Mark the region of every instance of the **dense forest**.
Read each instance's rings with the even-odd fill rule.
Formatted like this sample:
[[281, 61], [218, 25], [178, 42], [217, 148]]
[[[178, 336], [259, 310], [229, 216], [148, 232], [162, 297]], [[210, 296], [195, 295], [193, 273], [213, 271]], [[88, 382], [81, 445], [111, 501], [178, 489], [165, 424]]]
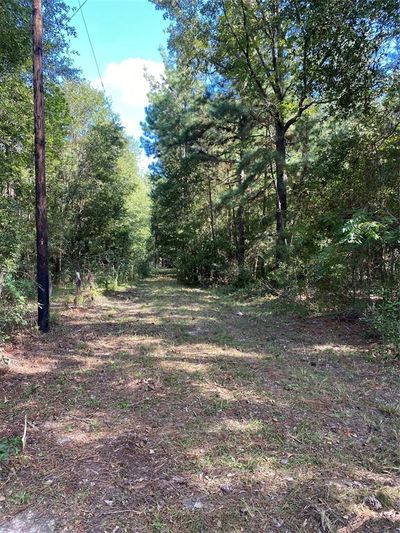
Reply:
[[[74, 31], [67, 23], [72, 11], [61, 1], [50, 0], [44, 4], [46, 134], [49, 235], [49, 262], [53, 286], [61, 282], [73, 283], [76, 270], [86, 277], [90, 271], [99, 284], [114, 284], [125, 279], [132, 279], [147, 268], [150, 207], [147, 183], [139, 167], [139, 147], [125, 132], [105, 95], [92, 87], [74, 68], [70, 44]], [[8, 327], [23, 322], [28, 302], [35, 298], [35, 211], [33, 140], [33, 119], [31, 25], [32, 8], [30, 1], [12, 0], [0, 6], [0, 243], [0, 333]]]
[[[0, 0], [0, 533], [369, 533], [400, 533], [400, 0]], [[42, 135], [41, 16], [44, 23], [43, 69], [46, 143]], [[42, 162], [46, 145], [47, 227]], [[48, 267], [51, 281], [50, 328], [48, 322]], [[141, 127], [141, 140], [127, 135]], [[158, 49], [160, 35], [165, 35], [165, 49]], [[139, 77], [138, 65], [149, 68]]]
[[369, 311], [382, 333], [396, 336], [400, 314], [400, 162], [399, 139], [400, 105], [399, 80], [399, 6], [395, 0], [311, 2], [299, 0], [246, 1], [240, 0], [187, 1], [153, 0], [169, 20], [169, 53], [165, 59], [166, 77], [161, 83], [153, 82], [144, 143], [148, 153], [157, 159], [150, 171], [153, 189], [153, 227], [157, 254], [175, 264], [180, 279], [191, 284], [232, 284], [303, 300], [326, 308], [358, 313], [375, 298], [382, 302]]
[[[127, 136], [105, 95], [85, 82], [73, 66], [70, 40], [75, 31], [68, 23], [69, 8], [61, 1], [45, 3], [45, 72], [50, 251], [52, 283], [73, 279], [75, 271], [94, 272], [100, 284], [130, 279], [148, 270], [150, 248], [154, 248], [154, 263], [174, 266], [181, 281], [194, 285], [228, 285], [262, 294], [279, 295], [314, 307], [362, 315], [366, 311], [380, 333], [398, 345], [400, 243], [399, 76], [398, 32], [399, 14], [397, 0], [316, 2], [286, 1], [257, 2], [231, 1], [172, 2], [154, 1], [170, 21], [168, 49], [163, 80], [152, 80], [142, 145], [153, 159], [149, 178], [144, 178], [138, 167], [139, 147]], [[22, 319], [27, 300], [34, 295], [33, 127], [31, 79], [30, 2], [14, 0], [1, 7], [1, 163], [0, 280], [2, 329]], [[154, 237], [150, 239], [150, 209]]]

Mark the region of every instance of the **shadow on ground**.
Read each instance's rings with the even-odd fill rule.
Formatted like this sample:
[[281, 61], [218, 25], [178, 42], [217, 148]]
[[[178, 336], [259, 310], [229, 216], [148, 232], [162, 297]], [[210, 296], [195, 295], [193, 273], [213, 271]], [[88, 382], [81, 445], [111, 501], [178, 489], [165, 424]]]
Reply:
[[399, 467], [400, 408], [398, 366], [371, 361], [358, 326], [325, 319], [301, 320], [282, 316], [229, 301], [212, 292], [181, 287], [172, 278], [153, 278], [129, 290], [111, 293], [86, 309], [69, 309], [59, 303], [59, 322], [46, 337], [26, 333], [7, 349], [12, 362], [10, 372], [1, 378], [1, 443], [23, 433], [25, 413], [28, 419], [26, 452], [0, 463], [0, 532], [31, 531], [109, 532], [126, 531], [372, 531], [397, 531], [400, 526]]

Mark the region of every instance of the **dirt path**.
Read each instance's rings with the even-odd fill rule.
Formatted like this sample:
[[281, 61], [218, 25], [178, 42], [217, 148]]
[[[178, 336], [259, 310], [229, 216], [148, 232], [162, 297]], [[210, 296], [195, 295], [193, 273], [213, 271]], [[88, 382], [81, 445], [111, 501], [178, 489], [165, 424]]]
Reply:
[[371, 360], [361, 331], [351, 324], [319, 319], [296, 319], [275, 315], [268, 306], [237, 304], [212, 292], [180, 287], [172, 278], [152, 278], [132, 289], [104, 297], [88, 309], [70, 309], [60, 304], [58, 322], [47, 337], [27, 334], [8, 347], [10, 371], [1, 378], [0, 415], [0, 447], [22, 433], [27, 413], [27, 445], [24, 453], [0, 462], [0, 532], [175, 532], [374, 531], [400, 531], [400, 425], [399, 366]]

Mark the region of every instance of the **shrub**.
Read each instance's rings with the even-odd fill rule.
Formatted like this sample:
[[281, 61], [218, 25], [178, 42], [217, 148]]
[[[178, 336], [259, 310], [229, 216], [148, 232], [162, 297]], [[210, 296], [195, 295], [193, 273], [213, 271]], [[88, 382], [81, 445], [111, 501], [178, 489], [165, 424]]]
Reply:
[[17, 281], [9, 274], [5, 276], [1, 290], [0, 317], [0, 341], [6, 339], [6, 333], [15, 326], [26, 325], [26, 314], [28, 307], [28, 298], [32, 292], [32, 283]]
[[22, 449], [22, 439], [20, 436], [5, 438], [0, 440], [0, 461], [5, 462], [9, 459], [10, 456], [18, 456]]
[[369, 307], [365, 316], [366, 319], [380, 335], [383, 348], [388, 355], [395, 357], [400, 357], [400, 290], [395, 291], [386, 291], [381, 301], [370, 306]]
[[192, 286], [199, 285], [205, 286], [216, 284], [225, 284], [233, 281], [237, 276], [231, 277], [231, 271], [229, 262], [224, 254], [219, 250], [215, 244], [206, 240], [195, 243], [197, 245], [181, 252], [175, 263], [177, 270], [177, 276], [180, 281]]

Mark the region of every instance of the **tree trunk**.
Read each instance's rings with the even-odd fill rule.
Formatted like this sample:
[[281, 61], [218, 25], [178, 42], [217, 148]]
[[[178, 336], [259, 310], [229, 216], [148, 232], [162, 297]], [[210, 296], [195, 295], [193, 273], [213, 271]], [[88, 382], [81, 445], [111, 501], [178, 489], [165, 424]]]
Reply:
[[276, 214], [276, 229], [277, 233], [276, 250], [276, 263], [278, 267], [285, 259], [287, 250], [286, 230], [287, 210], [287, 189], [286, 160], [286, 142], [284, 126], [281, 120], [277, 119], [275, 123], [275, 127], [276, 167], [276, 205], [277, 209]]
[[212, 197], [211, 183], [211, 179], [209, 175], [208, 180], [208, 199], [209, 205], [210, 217], [211, 235], [213, 243], [214, 243], [215, 239], [214, 218], [214, 213]]
[[[245, 225], [244, 220], [245, 212], [244, 207], [241, 202], [238, 208], [236, 214], [236, 231], [237, 235], [236, 246], [236, 255], [239, 271], [243, 270], [245, 259]], [[243, 170], [238, 175], [237, 181], [239, 188], [243, 181]]]
[[240, 271], [243, 269], [245, 260], [245, 239], [244, 216], [244, 210], [243, 206], [240, 206], [237, 211], [237, 251], [236, 251], [238, 266]]

